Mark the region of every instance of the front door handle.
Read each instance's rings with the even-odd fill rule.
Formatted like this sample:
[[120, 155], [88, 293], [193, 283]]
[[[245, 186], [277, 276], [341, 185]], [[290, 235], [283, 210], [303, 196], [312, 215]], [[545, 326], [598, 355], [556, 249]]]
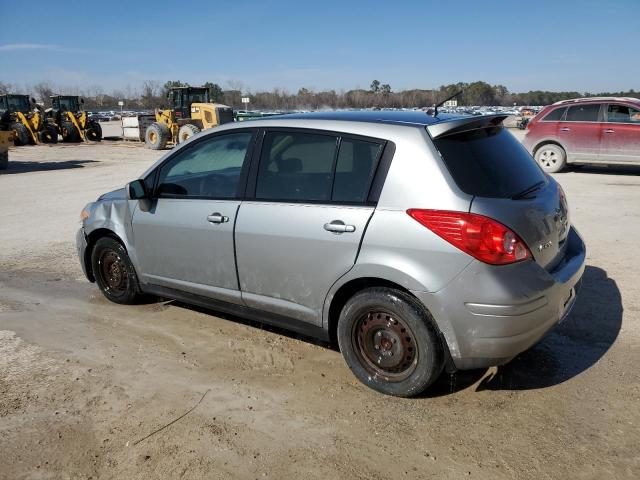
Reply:
[[567, 127], [562, 127], [564, 128], [560, 128], [560, 132], [570, 132], [571, 129]]
[[207, 220], [211, 223], [219, 224], [228, 222], [229, 221], [229, 217], [223, 215], [217, 212], [207, 216]]
[[613, 129], [606, 129], [605, 128], [604, 133], [609, 133], [607, 134], [614, 133], [615, 133], [615, 130]]
[[355, 232], [356, 229], [354, 225], [348, 225], [344, 224], [341, 220], [335, 220], [331, 222], [324, 224], [324, 229], [330, 232], [338, 234], [339, 233], [346, 233], [344, 232], [350, 233]]

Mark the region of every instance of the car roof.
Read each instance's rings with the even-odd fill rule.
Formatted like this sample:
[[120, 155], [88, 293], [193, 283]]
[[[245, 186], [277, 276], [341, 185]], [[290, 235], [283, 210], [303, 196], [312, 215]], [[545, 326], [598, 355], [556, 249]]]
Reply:
[[469, 115], [440, 113], [436, 117], [423, 111], [367, 110], [356, 110], [352, 111], [331, 111], [300, 113], [277, 115], [259, 119], [266, 122], [271, 121], [276, 122], [280, 120], [317, 120], [340, 121], [358, 122], [384, 124], [406, 124], [418, 126], [427, 126], [442, 122], [455, 120], [470, 117]]
[[601, 97], [588, 97], [572, 99], [564, 100], [556, 102], [552, 105], [564, 105], [574, 103], [599, 103], [611, 101], [624, 102], [640, 103], [640, 99], [632, 97], [607, 97], [603, 96]]

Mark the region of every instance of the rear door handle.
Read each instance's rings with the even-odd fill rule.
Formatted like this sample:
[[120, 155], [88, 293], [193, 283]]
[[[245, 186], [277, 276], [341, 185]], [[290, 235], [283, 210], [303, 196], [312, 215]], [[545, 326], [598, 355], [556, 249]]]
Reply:
[[324, 229], [330, 232], [335, 233], [346, 233], [344, 232], [350, 233], [355, 232], [356, 228], [354, 225], [348, 225], [344, 224], [341, 220], [335, 220], [331, 222], [324, 224]]
[[604, 133], [615, 133], [615, 130], [613, 129], [606, 129], [605, 128]]
[[562, 127], [564, 128], [560, 128], [560, 132], [570, 132], [571, 129], [567, 127]]
[[228, 222], [229, 221], [229, 217], [221, 215], [220, 213], [216, 212], [212, 214], [207, 216], [207, 220], [211, 223], [219, 224]]

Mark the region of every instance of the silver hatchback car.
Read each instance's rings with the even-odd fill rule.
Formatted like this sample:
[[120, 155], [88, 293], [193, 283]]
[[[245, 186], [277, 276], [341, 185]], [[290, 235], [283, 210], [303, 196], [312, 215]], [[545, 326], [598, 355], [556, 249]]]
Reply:
[[89, 281], [95, 281], [109, 301], [126, 304], [136, 302], [143, 294], [171, 298], [337, 342], [349, 368], [363, 383], [385, 394], [413, 396], [427, 388], [442, 372], [502, 365], [534, 344], [570, 311], [584, 267], [585, 245], [571, 224], [563, 190], [553, 179], [542, 172], [524, 148], [502, 127], [503, 116], [467, 117], [409, 112], [367, 112], [298, 114], [218, 127], [197, 135], [164, 156], [140, 178], [86, 206], [82, 213], [83, 224], [77, 236], [78, 257]]

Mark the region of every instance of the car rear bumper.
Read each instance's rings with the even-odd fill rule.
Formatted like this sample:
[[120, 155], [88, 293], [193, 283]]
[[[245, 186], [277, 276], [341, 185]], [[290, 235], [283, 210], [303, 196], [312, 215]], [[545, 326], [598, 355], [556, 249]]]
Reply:
[[506, 363], [518, 354], [529, 348], [544, 336], [546, 332], [568, 315], [576, 299], [579, 283], [583, 273], [586, 252], [584, 243], [575, 229], [571, 228], [564, 258], [551, 272], [546, 270], [532, 260], [505, 266], [491, 266], [478, 261], [473, 262], [445, 288], [435, 293], [413, 292], [427, 307], [433, 315], [445, 338], [455, 367], [459, 369], [482, 368]]

